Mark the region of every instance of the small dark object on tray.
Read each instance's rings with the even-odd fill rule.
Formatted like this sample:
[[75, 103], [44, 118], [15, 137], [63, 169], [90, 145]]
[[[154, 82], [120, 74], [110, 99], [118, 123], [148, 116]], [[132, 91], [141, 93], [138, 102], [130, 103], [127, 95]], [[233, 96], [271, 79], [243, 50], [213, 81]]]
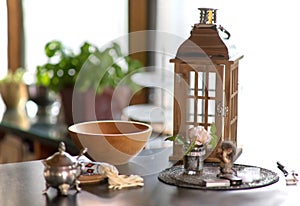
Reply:
[[238, 186], [243, 184], [241, 183], [243, 183], [241, 178], [236, 176], [232, 174], [223, 174], [218, 176], [222, 179], [226, 179], [230, 181], [230, 186]]

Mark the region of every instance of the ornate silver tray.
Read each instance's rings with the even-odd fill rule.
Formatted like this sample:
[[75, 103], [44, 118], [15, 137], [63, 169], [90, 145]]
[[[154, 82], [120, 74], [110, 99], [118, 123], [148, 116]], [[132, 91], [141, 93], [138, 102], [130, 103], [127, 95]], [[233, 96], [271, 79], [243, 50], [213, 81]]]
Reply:
[[198, 175], [188, 175], [184, 173], [184, 169], [182, 165], [178, 165], [164, 170], [158, 175], [158, 179], [164, 183], [181, 187], [196, 189], [209, 190], [233, 190], [250, 189], [262, 187], [270, 185], [275, 183], [279, 180], [279, 176], [274, 172], [263, 168], [245, 165], [237, 164], [234, 165], [233, 169], [238, 172], [250, 168], [259, 168], [260, 172], [259, 173], [259, 177], [253, 181], [249, 182], [245, 182], [243, 181], [242, 185], [236, 186], [217, 186], [207, 187], [205, 180], [210, 179], [219, 179], [215, 176], [219, 173], [219, 164], [215, 163], [205, 163], [203, 173]]

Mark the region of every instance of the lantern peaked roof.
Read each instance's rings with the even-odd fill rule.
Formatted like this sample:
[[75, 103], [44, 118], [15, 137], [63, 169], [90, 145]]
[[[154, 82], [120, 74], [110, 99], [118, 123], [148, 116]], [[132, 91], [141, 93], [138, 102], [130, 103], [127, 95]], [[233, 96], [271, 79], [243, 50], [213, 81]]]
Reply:
[[230, 40], [230, 33], [221, 26], [217, 26], [216, 24], [203, 24], [199, 23], [194, 25], [189, 38], [182, 43], [178, 49], [176, 56], [176, 59], [181, 59], [185, 61], [189, 59], [201, 58], [205, 58], [225, 60], [230, 60], [238, 55], [237, 50]]

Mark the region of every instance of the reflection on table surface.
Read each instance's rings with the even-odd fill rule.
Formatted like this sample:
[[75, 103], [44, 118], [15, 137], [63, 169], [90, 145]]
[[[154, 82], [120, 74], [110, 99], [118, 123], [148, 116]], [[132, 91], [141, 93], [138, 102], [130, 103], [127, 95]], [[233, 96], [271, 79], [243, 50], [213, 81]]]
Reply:
[[78, 150], [73, 143], [68, 135], [67, 126], [61, 121], [57, 115], [49, 115], [49, 113], [44, 113], [38, 114], [37, 108], [31, 107], [27, 107], [24, 109], [4, 109], [0, 115], [1, 116], [0, 129], [7, 133], [11, 133], [25, 139], [32, 141], [38, 140], [41, 143], [53, 147], [57, 147], [60, 141], [64, 141], [67, 145], [68, 150], [71, 152], [77, 152]]

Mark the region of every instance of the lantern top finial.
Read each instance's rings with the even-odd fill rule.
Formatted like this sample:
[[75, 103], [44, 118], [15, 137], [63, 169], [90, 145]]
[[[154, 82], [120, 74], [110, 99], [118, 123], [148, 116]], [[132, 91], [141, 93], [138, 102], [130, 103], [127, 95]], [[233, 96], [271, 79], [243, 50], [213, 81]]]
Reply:
[[198, 9], [200, 12], [200, 22], [198, 23], [203, 24], [216, 24], [217, 14], [217, 9], [209, 8], [198, 8]]

